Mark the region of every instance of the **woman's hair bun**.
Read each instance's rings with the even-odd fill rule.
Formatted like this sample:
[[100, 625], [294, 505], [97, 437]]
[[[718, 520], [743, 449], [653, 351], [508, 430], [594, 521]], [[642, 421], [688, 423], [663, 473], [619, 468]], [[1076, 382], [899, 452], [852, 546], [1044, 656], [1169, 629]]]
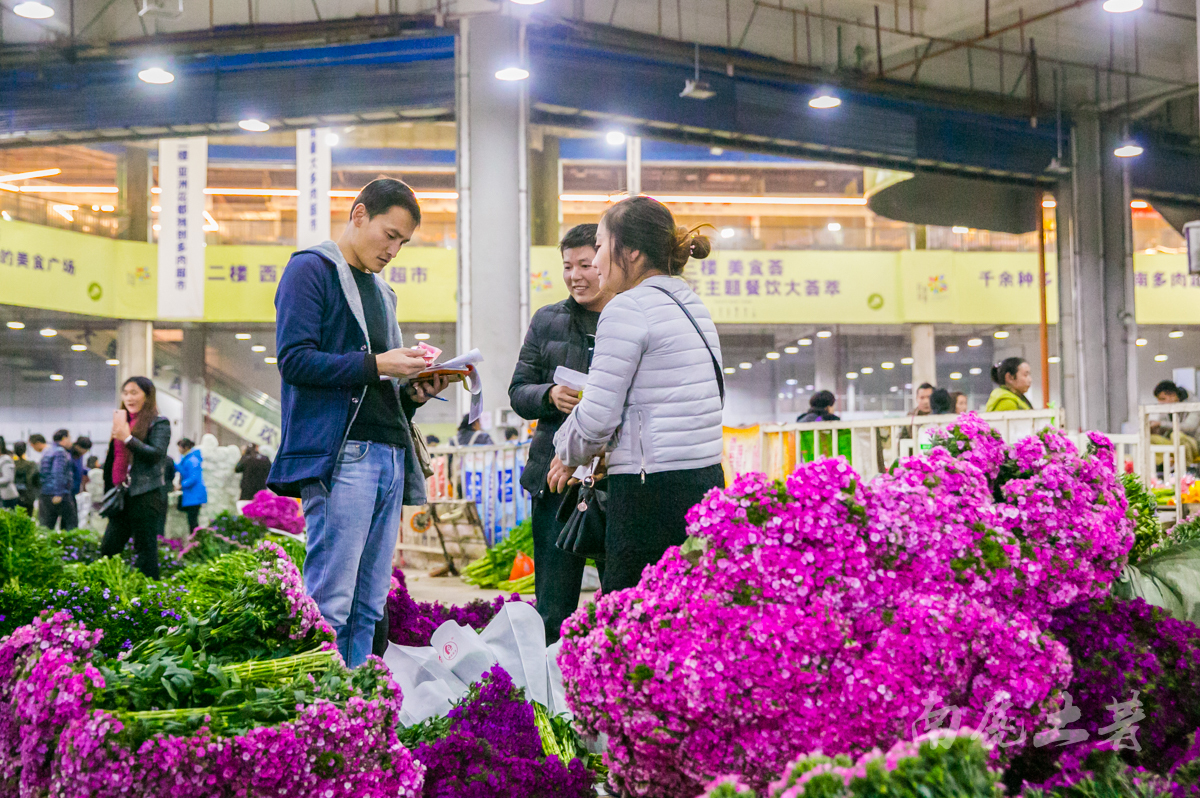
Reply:
[[697, 232], [698, 228], [689, 231], [681, 226], [676, 229], [675, 237], [669, 261], [669, 272], [673, 275], [681, 274], [690, 258], [703, 259], [711, 253], [711, 243], [708, 237]]

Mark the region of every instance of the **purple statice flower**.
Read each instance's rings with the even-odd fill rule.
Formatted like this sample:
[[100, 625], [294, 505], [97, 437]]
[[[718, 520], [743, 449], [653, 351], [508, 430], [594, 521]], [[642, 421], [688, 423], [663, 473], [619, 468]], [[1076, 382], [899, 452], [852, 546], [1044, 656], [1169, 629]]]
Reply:
[[[782, 483], [758, 475], [743, 475], [725, 490], [714, 490], [688, 514], [689, 533], [703, 545], [670, 552], [645, 569], [637, 587], [603, 596], [566, 620], [560, 657], [567, 697], [581, 731], [609, 736], [608, 761], [615, 786], [629, 795], [693, 795], [718, 776], [736, 772], [746, 784], [760, 790], [798, 753], [819, 749], [857, 756], [911, 737], [932, 693], [946, 707], [958, 707], [966, 727], [983, 722], [990, 706], [1002, 706], [1014, 727], [1041, 728], [1073, 673], [1068, 649], [1046, 632], [1054, 610], [1107, 592], [1134, 541], [1108, 442], [1093, 440], [1093, 452], [1081, 455], [1062, 434], [1050, 430], [1009, 447], [976, 416], [967, 415], [929, 455], [907, 459], [867, 484], [840, 457], [802, 465]], [[999, 761], [1019, 751], [1027, 739], [991, 754]]]
[[583, 798], [594, 795], [595, 774], [576, 758], [565, 766], [557, 756], [545, 756], [534, 718], [534, 710], [501, 667], [495, 665], [483, 678], [472, 700], [451, 710], [449, 730], [446, 736], [432, 742], [422, 742], [414, 754], [426, 768], [423, 798]]

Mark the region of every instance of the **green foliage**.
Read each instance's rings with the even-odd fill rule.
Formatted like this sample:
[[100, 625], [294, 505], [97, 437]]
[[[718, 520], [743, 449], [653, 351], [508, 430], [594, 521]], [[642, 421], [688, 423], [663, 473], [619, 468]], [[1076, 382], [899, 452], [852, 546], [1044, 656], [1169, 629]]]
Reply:
[[1142, 557], [1149, 553], [1152, 547], [1162, 542], [1164, 535], [1157, 513], [1158, 504], [1156, 499], [1141, 480], [1135, 474], [1123, 474], [1120, 478], [1125, 490], [1130, 516], [1135, 522], [1135, 542], [1129, 554], [1129, 564], [1135, 564]]
[[21, 508], [10, 510], [0, 510], [0, 585], [8, 585], [15, 580], [36, 586], [50, 584], [58, 580], [63, 568], [63, 551], [55, 546], [46, 536], [39, 534], [36, 522]]
[[306, 544], [288, 535], [282, 535], [275, 533], [269, 533], [265, 538], [279, 545], [286, 553], [296, 567], [303, 573], [303, 566], [306, 556]]
[[1127, 766], [1115, 751], [1093, 749], [1082, 763], [1085, 773], [1078, 778], [1062, 779], [1068, 783], [1046, 788], [1027, 788], [1022, 794], [1022, 798], [1171, 798], [1174, 794], [1168, 780], [1149, 773], [1135, 771]]
[[243, 582], [247, 574], [257, 569], [260, 562], [252, 551], [239, 549], [201, 564], [189, 568], [176, 577], [176, 583], [188, 589], [186, 608], [193, 612], [201, 612], [219, 602]]
[[509, 579], [518, 552], [533, 558], [533, 550], [532, 519], [526, 519], [499, 542], [488, 550], [483, 557], [471, 563], [464, 568], [462, 576], [464, 582], [484, 588], [495, 588]]

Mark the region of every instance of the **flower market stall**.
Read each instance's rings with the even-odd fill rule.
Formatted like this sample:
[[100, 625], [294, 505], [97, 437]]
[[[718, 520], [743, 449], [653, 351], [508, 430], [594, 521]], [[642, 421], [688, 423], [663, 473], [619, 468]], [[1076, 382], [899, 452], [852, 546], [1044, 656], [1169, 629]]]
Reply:
[[[1167, 594], [1193, 570], [1200, 525], [1160, 526], [1152, 494], [1135, 478], [1118, 475], [1109, 441], [1093, 435], [1083, 451], [1055, 429], [1009, 444], [970, 414], [935, 439], [933, 449], [865, 482], [842, 458], [803, 464], [782, 482], [745, 474], [691, 510], [688, 542], [645, 570], [636, 588], [598, 597], [567, 620], [559, 651], [519, 629], [529, 610], [518, 593], [456, 607], [412, 599], [398, 570], [388, 602], [389, 656], [349, 672], [338, 658], [327, 626], [302, 588], [303, 544], [288, 534], [285, 508], [266, 495], [251, 517], [226, 514], [163, 551], [163, 580], [148, 581], [121, 559], [99, 559], [95, 533], [39, 530], [24, 514], [0, 513], [0, 796], [184, 796], [349, 795], [457, 798], [618, 795], [698, 798], [973, 798], [977, 796], [1178, 798], [1200, 794], [1200, 634], [1186, 602], [1136, 598], [1125, 585], [1152, 580]], [[501, 582], [521, 549], [513, 544], [471, 571], [477, 582]], [[552, 688], [559, 669], [569, 713], [560, 714]], [[428, 664], [421, 674], [397, 670], [399, 662]], [[476, 657], [460, 668], [455, 651]]]

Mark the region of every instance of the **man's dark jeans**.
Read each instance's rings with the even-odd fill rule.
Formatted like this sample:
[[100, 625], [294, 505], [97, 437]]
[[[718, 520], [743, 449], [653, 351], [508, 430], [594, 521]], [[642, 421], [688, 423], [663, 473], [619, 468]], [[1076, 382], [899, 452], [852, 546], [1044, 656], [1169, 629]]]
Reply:
[[[560, 549], [555, 545], [563, 525], [556, 519], [564, 495], [544, 489], [532, 501], [532, 525], [534, 548], [536, 607], [544, 622], [547, 646], [559, 640], [562, 623], [578, 608], [585, 560]], [[602, 573], [603, 563], [597, 563]]]
[[65, 531], [77, 528], [78, 522], [78, 513], [74, 495], [64, 495], [59, 503], [55, 504], [51, 496], [41, 495], [40, 500], [40, 524], [52, 530], [61, 519], [61, 529]]

